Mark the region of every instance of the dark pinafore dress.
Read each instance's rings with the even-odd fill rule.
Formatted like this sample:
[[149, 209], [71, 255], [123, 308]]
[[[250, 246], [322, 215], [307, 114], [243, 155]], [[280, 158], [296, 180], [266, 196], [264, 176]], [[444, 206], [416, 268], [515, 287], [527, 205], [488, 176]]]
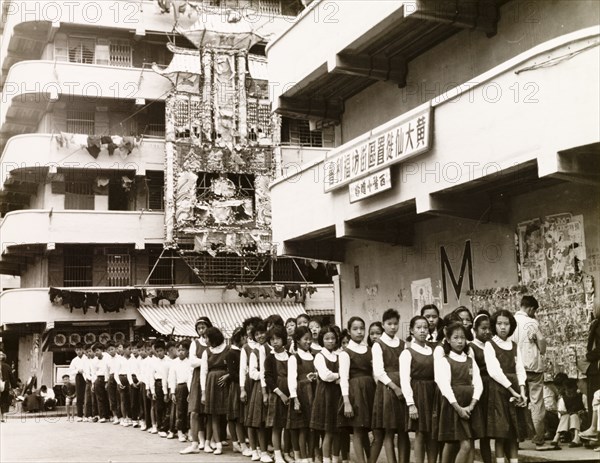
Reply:
[[[258, 380], [251, 380], [252, 385], [248, 400], [248, 405], [246, 411], [245, 426], [255, 428], [264, 427], [267, 414], [267, 408], [263, 402], [262, 387], [260, 379]], [[258, 349], [252, 349], [251, 354], [256, 356], [258, 367], [260, 370], [260, 355]]]
[[373, 378], [372, 357], [371, 349], [368, 347], [366, 352], [362, 354], [356, 352], [350, 349], [344, 349], [350, 358], [349, 383], [349, 400], [352, 406], [354, 416], [351, 418], [344, 417], [344, 410], [343, 397], [338, 408], [338, 427], [361, 428], [370, 429], [371, 425], [376, 386]]
[[205, 409], [203, 413], [213, 415], [227, 415], [228, 407], [228, 397], [229, 389], [226, 387], [220, 387], [218, 383], [219, 378], [227, 373], [227, 363], [226, 359], [229, 351], [229, 345], [221, 353], [214, 353], [209, 349], [207, 350], [208, 370], [205, 389]]
[[[275, 392], [270, 392], [266, 421], [266, 427], [273, 427], [283, 429], [287, 425], [288, 411], [288, 405], [284, 404], [279, 396]], [[276, 373], [276, 378], [277, 388], [282, 391], [285, 395], [289, 397], [289, 390], [287, 380], [288, 364], [288, 360], [280, 360], [275, 357]]]
[[[399, 400], [393, 390], [379, 381], [377, 381], [375, 392], [373, 407], [371, 424], [373, 429], [398, 430], [403, 433], [407, 430], [405, 425], [406, 421], [407, 411], [406, 403], [404, 399]], [[383, 357], [384, 369], [391, 381], [400, 387], [399, 357], [405, 346], [404, 342], [401, 339], [397, 347], [391, 347], [377, 339], [376, 342], [381, 346]]]
[[429, 433], [433, 431], [433, 418], [435, 406], [434, 403], [437, 389], [434, 380], [434, 363], [433, 354], [427, 355], [420, 353], [409, 347], [412, 358], [411, 363], [411, 385], [414, 403], [418, 411], [418, 420], [411, 420], [407, 412], [406, 415], [406, 426], [409, 431]]
[[[310, 428], [319, 431], [330, 433], [337, 431], [337, 416], [339, 401], [341, 397], [341, 391], [339, 385], [335, 381], [329, 382], [321, 380], [319, 376], [316, 388], [311, 415]], [[323, 355], [327, 368], [334, 373], [339, 373], [339, 364], [337, 360], [333, 362], [328, 359], [321, 353], [316, 355]]]
[[253, 385], [253, 381], [249, 375], [249, 368], [250, 356], [253, 351], [252, 347], [247, 343], [242, 348], [246, 354], [246, 362], [245, 369], [246, 373], [245, 384], [245, 391], [247, 395], [246, 401], [242, 407], [240, 419], [240, 423], [245, 424], [248, 409], [252, 392]]
[[[235, 361], [237, 365], [237, 375], [230, 375], [230, 381], [228, 389], [228, 397], [227, 420], [230, 421], [238, 421], [243, 424], [244, 420], [244, 408], [245, 408], [240, 399], [240, 393], [239, 376], [240, 364], [241, 350], [234, 349], [230, 349], [229, 356], [235, 355]], [[228, 367], [228, 371], [232, 371], [233, 365], [229, 364]]]
[[[476, 419], [473, 414], [469, 420], [461, 419], [448, 400], [442, 396], [442, 400], [438, 417], [438, 422], [435, 427], [437, 428], [437, 440], [441, 442], [451, 442], [469, 440], [473, 438], [472, 425], [480, 424], [481, 418]], [[462, 407], [466, 407], [470, 405], [473, 397], [473, 359], [468, 356], [465, 362], [459, 362], [447, 356], [444, 358], [449, 362], [451, 375], [450, 382], [453, 391], [458, 405]]]
[[[204, 414], [204, 405], [201, 404], [201, 397], [200, 372], [200, 367], [193, 368], [193, 370], [188, 402], [189, 411], [193, 413]], [[199, 360], [207, 347], [201, 344], [198, 339], [194, 340], [196, 350], [195, 354]]]
[[[510, 402], [511, 395], [509, 390], [492, 379], [490, 379], [489, 384], [487, 431], [488, 436], [492, 438], [505, 439], [523, 439], [527, 438], [526, 409], [522, 407], [518, 407]], [[505, 375], [511, 383], [514, 390], [519, 392], [520, 390], [516, 373], [517, 343], [512, 342], [512, 350], [505, 350], [500, 347], [492, 340], [490, 342], [495, 352], [501, 368]]]
[[296, 392], [300, 407], [299, 411], [294, 410], [294, 401], [291, 399], [288, 412], [287, 429], [302, 429], [309, 428], [316, 386], [316, 381], [310, 381], [307, 377], [308, 374], [315, 373], [314, 360], [305, 360], [295, 353], [297, 364], [297, 387]]
[[483, 387], [483, 391], [474, 411], [479, 413], [481, 420], [480, 426], [472, 426], [473, 435], [474, 439], [487, 438], [487, 430], [489, 386], [490, 379], [485, 361], [484, 350], [477, 346], [475, 343], [471, 342], [470, 346], [472, 350], [475, 361], [479, 368]]

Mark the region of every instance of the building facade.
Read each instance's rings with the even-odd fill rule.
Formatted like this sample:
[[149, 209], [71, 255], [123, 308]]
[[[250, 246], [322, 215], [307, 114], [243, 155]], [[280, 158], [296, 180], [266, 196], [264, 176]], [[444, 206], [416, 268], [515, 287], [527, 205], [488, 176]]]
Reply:
[[[429, 2], [335, 2], [315, 0], [293, 25], [266, 47], [271, 80], [291, 83], [275, 89], [274, 110], [280, 115], [310, 121], [311, 126], [335, 126], [335, 147], [310, 159], [284, 161], [280, 177], [272, 185], [274, 239], [282, 255], [308, 257], [340, 262], [341, 320], [357, 314], [373, 322], [390, 306], [401, 310], [403, 336], [408, 334], [408, 321], [424, 304], [435, 303], [444, 315], [461, 304], [473, 309], [517, 308], [522, 293], [534, 294], [541, 302], [539, 316], [543, 331], [551, 336], [546, 372], [566, 371], [576, 377], [575, 360], [585, 354], [585, 343], [594, 297], [594, 286], [598, 285], [600, 144], [598, 3], [585, 1], [499, 1]], [[289, 203], [300, 196], [305, 200], [290, 208]], [[294, 58], [309, 48], [301, 62]]]
[[[179, 236], [177, 241], [168, 238], [170, 205], [175, 199], [164, 174], [174, 165], [166, 156], [173, 141], [189, 147], [194, 127], [175, 124], [172, 110], [181, 81], [173, 81], [171, 73], [183, 55], [191, 56], [197, 68], [202, 66], [198, 44], [183, 32], [207, 28], [204, 16], [208, 8], [218, 19], [216, 26], [224, 36], [237, 32], [226, 28], [240, 17], [251, 18], [261, 35], [244, 50], [253, 54], [252, 64], [243, 63], [241, 88], [265, 79], [264, 46], [274, 33], [288, 26], [301, 7], [284, 0], [250, 0], [237, 2], [192, 1], [155, 2], [3, 2], [2, 19], [0, 141], [2, 171], [0, 181], [1, 242], [0, 273], [20, 276], [20, 288], [0, 293], [2, 344], [22, 380], [34, 370], [44, 384], [54, 384], [58, 368], [71, 360], [75, 343], [114, 340], [131, 340], [150, 335], [188, 335], [197, 315], [210, 313], [220, 327], [229, 333], [244, 315], [279, 313], [290, 316], [306, 309], [325, 309], [333, 301], [331, 284], [310, 286], [320, 291], [302, 305], [293, 303], [304, 299], [308, 286], [302, 282], [327, 280], [322, 268], [316, 269], [300, 261], [270, 259], [247, 280], [238, 278], [248, 263], [236, 256], [216, 261], [206, 248], [195, 254], [193, 262], [182, 258], [181, 250], [194, 251], [194, 236]], [[254, 184], [234, 185], [249, 197], [235, 212], [246, 213], [257, 201]], [[255, 110], [247, 128], [256, 131], [259, 99], [250, 94]], [[203, 170], [207, 176], [227, 179], [228, 169]], [[188, 92], [189, 99], [202, 98], [200, 88]], [[207, 192], [210, 182], [201, 187], [195, 183], [193, 193]], [[270, 169], [274, 150], [271, 146], [264, 163]], [[208, 117], [201, 106], [196, 112], [200, 119]], [[204, 71], [195, 75], [203, 82]], [[174, 129], [180, 138], [170, 138]]]

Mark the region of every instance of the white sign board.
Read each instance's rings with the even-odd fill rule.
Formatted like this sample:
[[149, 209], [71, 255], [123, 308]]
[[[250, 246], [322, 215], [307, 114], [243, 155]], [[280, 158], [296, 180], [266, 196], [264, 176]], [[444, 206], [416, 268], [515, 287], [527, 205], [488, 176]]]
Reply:
[[325, 173], [324, 187], [325, 192], [329, 192], [360, 178], [378, 171], [385, 167], [401, 162], [411, 157], [429, 150], [431, 146], [432, 122], [431, 109], [428, 105], [425, 109], [419, 108], [395, 119], [354, 140], [339, 147], [329, 153], [324, 163]]
[[369, 175], [359, 180], [350, 183], [349, 188], [350, 202], [353, 203], [387, 190], [391, 188], [391, 175], [390, 168], [385, 169]]

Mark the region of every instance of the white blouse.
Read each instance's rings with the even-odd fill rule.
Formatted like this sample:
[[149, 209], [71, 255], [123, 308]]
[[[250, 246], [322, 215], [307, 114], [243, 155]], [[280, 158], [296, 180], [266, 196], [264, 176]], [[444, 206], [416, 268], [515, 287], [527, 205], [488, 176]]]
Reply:
[[[455, 394], [451, 386], [451, 368], [448, 357], [455, 361], [464, 363], [470, 358], [466, 353], [457, 354], [453, 351], [451, 351], [448, 356], [436, 361], [435, 370], [436, 368], [436, 376], [435, 380], [443, 396], [452, 404], [456, 402]], [[472, 359], [472, 384], [474, 388], [472, 398], [476, 400], [480, 399], [483, 389], [480, 373], [476, 362]]]
[[318, 374], [320, 379], [327, 382], [333, 382], [339, 380], [339, 373], [334, 372], [329, 369], [326, 364], [325, 359], [329, 360], [331, 362], [337, 362], [338, 359], [336, 353], [330, 352], [326, 349], [322, 349], [320, 352], [315, 355], [314, 362], [315, 368]]
[[[484, 349], [484, 356], [489, 376], [497, 382], [506, 388], [510, 387], [511, 383], [502, 369], [498, 360], [492, 343], [494, 343], [500, 348], [507, 351], [513, 350], [513, 342], [509, 339], [504, 341], [496, 335], [495, 335], [490, 342], [486, 342]], [[517, 347], [516, 364], [516, 373], [519, 386], [524, 386], [527, 378], [526, 374], [520, 355], [519, 349]]]
[[[338, 355], [339, 363], [339, 368], [340, 384], [342, 395], [345, 396], [349, 395], [349, 380], [350, 366], [351, 362], [350, 357], [348, 353], [343, 351]], [[346, 348], [355, 352], [359, 354], [365, 354], [369, 348], [366, 345], [360, 344], [350, 340]]]
[[[192, 368], [196, 368], [200, 367], [201, 362], [200, 361], [200, 357], [197, 356], [196, 348], [196, 344], [195, 340], [192, 340], [190, 347], [189, 353], [190, 365]], [[204, 337], [201, 337], [197, 339], [202, 346], [206, 347], [207, 345], [206, 341]]]
[[[245, 383], [249, 370], [249, 358], [245, 348], [241, 348], [240, 360], [239, 381], [240, 387], [245, 387]], [[248, 339], [247, 343], [253, 350], [258, 348], [258, 344], [255, 340]]]
[[[375, 380], [387, 385], [391, 382], [391, 380], [385, 371], [383, 357], [383, 352], [381, 346], [376, 342], [372, 345], [373, 369], [373, 373]], [[384, 332], [380, 338], [380, 341], [393, 348], [398, 347], [400, 343], [400, 339], [395, 335], [393, 339]]]
[[[295, 355], [291, 355], [288, 361], [288, 387], [290, 394], [290, 399], [297, 398], [297, 385], [298, 381], [297, 374], [297, 365], [298, 367], [297, 359]], [[306, 361], [314, 361], [314, 357], [310, 352], [298, 349], [296, 353], [300, 358]]]
[[[404, 397], [408, 406], [414, 405], [414, 397], [411, 382], [411, 373], [412, 355], [410, 350], [406, 349], [400, 354], [399, 360], [400, 380], [400, 386]], [[426, 344], [421, 346], [415, 342], [411, 343], [412, 349], [421, 354], [429, 356], [433, 354], [431, 347]]]

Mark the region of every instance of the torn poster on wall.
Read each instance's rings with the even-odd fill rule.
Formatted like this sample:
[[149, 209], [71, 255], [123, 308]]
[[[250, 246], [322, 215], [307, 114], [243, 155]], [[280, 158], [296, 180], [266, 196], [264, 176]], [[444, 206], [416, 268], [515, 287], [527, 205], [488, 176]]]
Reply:
[[572, 216], [569, 212], [535, 219], [518, 224], [516, 236], [517, 260], [520, 281], [524, 284], [564, 275], [571, 275], [581, 270], [581, 264], [586, 258], [583, 215]]
[[418, 315], [422, 306], [429, 304], [433, 304], [437, 301], [434, 300], [432, 284], [431, 278], [424, 278], [426, 279], [415, 280], [411, 282], [411, 290], [413, 310], [413, 315]]

